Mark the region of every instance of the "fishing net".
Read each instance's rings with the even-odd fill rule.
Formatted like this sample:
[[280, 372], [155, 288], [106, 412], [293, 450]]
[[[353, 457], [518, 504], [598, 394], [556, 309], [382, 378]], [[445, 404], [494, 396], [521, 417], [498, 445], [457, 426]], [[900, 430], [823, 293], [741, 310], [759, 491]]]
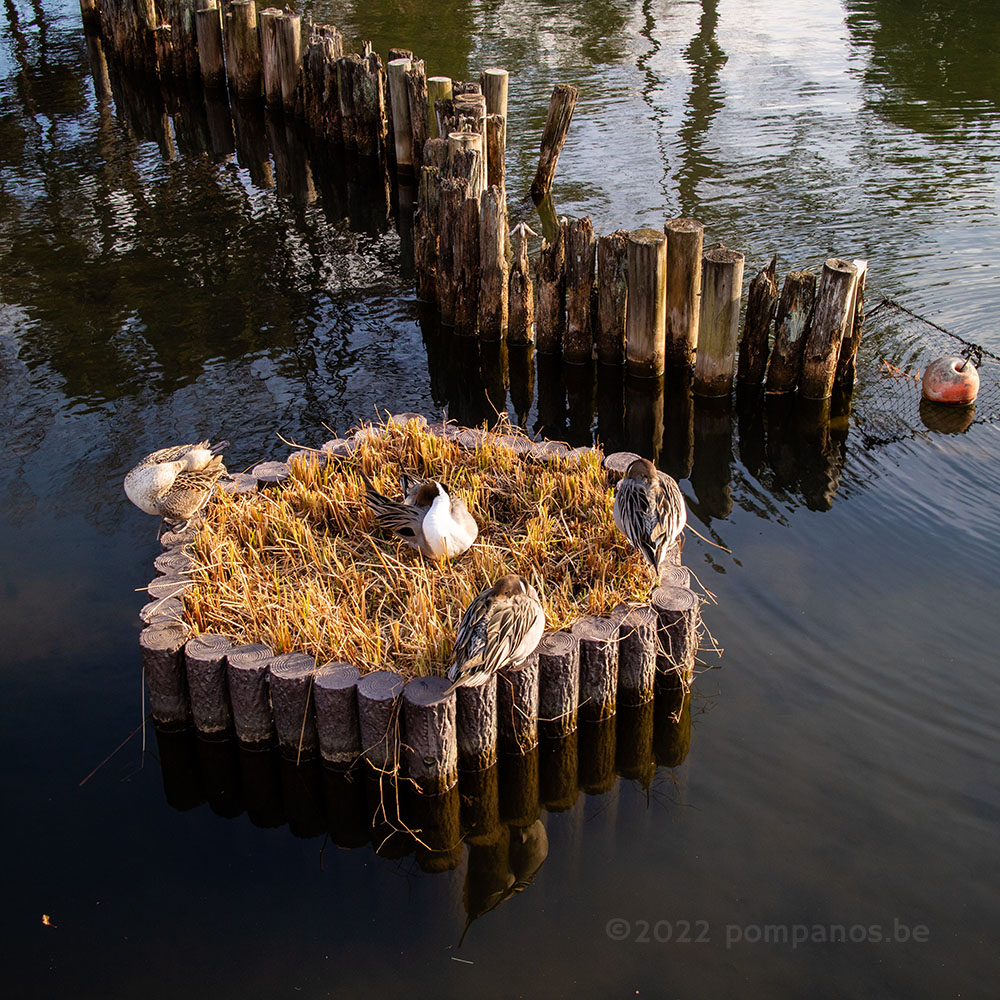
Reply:
[[[961, 433], [976, 423], [995, 422], [1000, 414], [1000, 356], [947, 330], [890, 299], [884, 299], [867, 311], [863, 336], [857, 359], [858, 372], [852, 407], [853, 423], [868, 448], [931, 433]], [[929, 363], [942, 356], [956, 356], [970, 359], [980, 373], [980, 389], [976, 402], [966, 408], [928, 402], [922, 399], [921, 376]]]

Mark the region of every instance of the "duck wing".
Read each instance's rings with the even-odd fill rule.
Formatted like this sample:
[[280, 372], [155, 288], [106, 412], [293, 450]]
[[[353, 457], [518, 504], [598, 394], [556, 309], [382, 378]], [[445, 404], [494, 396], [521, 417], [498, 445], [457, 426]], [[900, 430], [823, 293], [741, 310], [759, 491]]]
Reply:
[[177, 461], [194, 448], [210, 448], [209, 441], [199, 442], [173, 446], [155, 451], [146, 456], [135, 468], [137, 469], [161, 463]]
[[207, 501], [215, 484], [222, 474], [224, 467], [214, 467], [196, 472], [186, 471], [179, 472], [171, 486], [158, 498], [157, 505], [162, 515], [170, 520], [186, 520], [192, 517]]

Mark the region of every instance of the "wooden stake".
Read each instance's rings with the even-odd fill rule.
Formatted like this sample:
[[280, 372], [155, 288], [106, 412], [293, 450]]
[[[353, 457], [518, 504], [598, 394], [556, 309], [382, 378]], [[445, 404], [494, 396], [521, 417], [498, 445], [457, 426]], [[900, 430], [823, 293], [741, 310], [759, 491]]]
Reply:
[[424, 676], [411, 680], [404, 688], [402, 701], [405, 733], [404, 773], [416, 782], [423, 793], [433, 795], [441, 794], [454, 786], [458, 778], [458, 758], [456, 728], [456, 698], [446, 677]]
[[463, 203], [467, 200], [469, 183], [465, 178], [442, 177], [439, 184], [438, 219], [437, 300], [439, 304], [441, 324], [453, 327], [455, 320], [456, 294], [456, 243]]
[[768, 393], [784, 393], [793, 391], [797, 385], [802, 365], [802, 353], [805, 342], [805, 334], [814, 303], [817, 279], [815, 275], [804, 271], [792, 271], [786, 276], [776, 314], [774, 343], [768, 366], [766, 388]]
[[215, 0], [207, 0], [208, 5], [196, 11], [196, 28], [198, 43], [199, 60], [202, 82], [206, 89], [218, 89], [225, 85], [226, 80], [223, 51], [223, 44], [220, 11]]
[[743, 254], [723, 248], [708, 250], [703, 259], [701, 308], [697, 356], [695, 365], [694, 392], [701, 395], [712, 396], [728, 395], [732, 389], [734, 375], [744, 260]]
[[566, 84], [557, 84], [553, 91], [541, 140], [539, 165], [531, 187], [531, 195], [537, 202], [551, 189], [559, 156], [562, 150], [575, 107], [578, 94], [577, 88]]
[[822, 399], [831, 396], [841, 344], [845, 331], [849, 332], [853, 317], [858, 271], [856, 264], [836, 258], [829, 258], [824, 264], [818, 285], [815, 304], [805, 341], [799, 391], [800, 396], [810, 399]]
[[427, 96], [427, 87], [424, 60], [414, 59], [405, 76], [405, 83], [411, 133], [411, 144], [413, 168], [418, 174], [423, 163], [423, 151], [428, 135]]
[[565, 240], [566, 296], [566, 330], [564, 340], [564, 356], [566, 361], [572, 363], [588, 363], [593, 359], [594, 339], [591, 317], [591, 305], [594, 289], [595, 257], [595, 243], [593, 226], [589, 217], [572, 220], [567, 226]]
[[149, 691], [151, 710], [155, 721], [160, 725], [181, 726], [186, 723], [189, 713], [189, 702], [182, 651], [188, 636], [188, 630], [183, 625], [167, 622], [157, 622], [148, 626], [140, 632], [139, 642], [146, 687]]
[[767, 267], [761, 270], [750, 283], [742, 336], [739, 343], [737, 378], [738, 382], [747, 385], [758, 385], [763, 384], [768, 361], [770, 331], [778, 299], [778, 288], [776, 280], [776, 255]]
[[618, 640], [619, 622], [617, 618], [597, 617], [587, 617], [573, 624], [571, 631], [580, 641], [580, 660], [579, 707], [581, 716], [589, 720], [608, 718], [615, 714], [618, 680]]
[[200, 77], [200, 63], [198, 54], [194, 0], [173, 0], [168, 9], [168, 19], [171, 29], [173, 72], [176, 79], [186, 78], [193, 80]]
[[236, 647], [227, 654], [227, 679], [234, 725], [238, 741], [248, 745], [256, 745], [270, 742], [275, 734], [270, 701], [268, 667], [274, 655], [270, 648], [262, 644], [248, 644]]
[[411, 173], [413, 169], [413, 139], [411, 126], [409, 100], [406, 90], [405, 76], [411, 67], [411, 60], [407, 58], [396, 58], [390, 60], [387, 65], [388, 80], [396, 161], [397, 169], [403, 173]]
[[440, 171], [437, 167], [423, 166], [420, 172], [417, 206], [414, 216], [414, 265], [416, 274], [418, 298], [426, 302], [436, 301], [437, 296], [438, 231]]
[[494, 675], [487, 683], [473, 687], [462, 686], [457, 689], [457, 736], [459, 765], [463, 770], [478, 771], [491, 767], [496, 761], [497, 743], [497, 679]]
[[651, 607], [644, 606], [629, 610], [619, 623], [618, 695], [620, 704], [639, 705], [653, 698], [656, 669], [657, 633], [658, 617]]
[[258, 18], [261, 54], [262, 80], [267, 106], [272, 108], [279, 107], [282, 102], [280, 63], [278, 50], [277, 31], [278, 19], [284, 15], [280, 9], [271, 7], [260, 10]]
[[475, 336], [477, 330], [480, 289], [480, 200], [468, 196], [461, 204], [457, 227], [455, 231], [454, 270], [455, 284], [454, 330], [457, 335]]
[[319, 744], [312, 700], [312, 682], [316, 667], [315, 658], [304, 653], [292, 652], [273, 657], [269, 666], [269, 684], [274, 721], [280, 750], [285, 757], [292, 760], [311, 757], [316, 754]]
[[486, 120], [486, 148], [487, 182], [488, 186], [496, 186], [504, 190], [506, 173], [505, 162], [506, 138], [506, 120], [504, 116], [499, 114], [490, 114]]
[[627, 301], [628, 297], [628, 231], [619, 230], [597, 239], [597, 280], [598, 302], [596, 321], [596, 340], [598, 360], [603, 364], [612, 365], [623, 364], [625, 357]]
[[576, 730], [579, 698], [579, 638], [570, 631], [550, 631], [544, 633], [538, 647], [539, 669], [539, 692], [538, 713], [541, 732], [545, 737], [561, 737]]
[[395, 773], [399, 760], [399, 739], [400, 735], [399, 702], [404, 686], [403, 678], [395, 672], [384, 670], [367, 673], [357, 683], [358, 718], [364, 756], [376, 771]]
[[665, 338], [666, 342], [666, 361], [669, 366], [693, 368], [699, 333], [702, 272], [703, 225], [694, 219], [677, 218], [668, 221], [665, 225], [667, 240], [667, 266], [668, 280], [666, 298]]
[[452, 101], [452, 78], [441, 76], [427, 77], [427, 108], [428, 138], [437, 138], [443, 135], [447, 135], [447, 131], [441, 129], [436, 112], [436, 104], [438, 100]]
[[659, 655], [658, 668], [661, 672], [674, 673], [682, 684], [688, 685], [692, 678], [698, 642], [699, 600], [691, 589], [672, 586], [662, 586], [655, 589], [651, 597], [651, 606], [658, 616]]
[[234, 90], [238, 98], [249, 99], [261, 97], [262, 90], [261, 56], [255, 0], [232, 0], [227, 22], [231, 62], [230, 73]]
[[501, 340], [505, 334], [508, 322], [508, 269], [506, 256], [507, 223], [506, 202], [502, 189], [492, 185], [482, 195], [481, 199], [479, 247], [480, 251], [480, 278], [478, 324], [480, 338], [487, 340]]
[[556, 230], [554, 241], [550, 242], [544, 239], [536, 266], [538, 293], [535, 316], [537, 349], [541, 353], [558, 353], [562, 347], [563, 332], [565, 328], [565, 234], [568, 223], [564, 220]]
[[538, 718], [539, 666], [537, 654], [532, 653], [519, 667], [507, 667], [500, 671], [497, 678], [497, 718], [499, 747], [504, 753], [523, 754], [538, 745]]
[[276, 18], [277, 47], [282, 106], [287, 116], [295, 113], [301, 63], [301, 16], [287, 12]]
[[529, 345], [534, 343], [534, 293], [530, 270], [528, 246], [528, 236], [533, 234], [527, 224], [522, 222], [511, 233], [512, 260], [509, 274], [508, 289], [509, 316], [508, 323], [508, 344], [513, 345]]
[[206, 634], [189, 639], [184, 648], [185, 670], [193, 720], [196, 727], [200, 732], [213, 734], [226, 732], [233, 723], [226, 680], [227, 667], [226, 656], [232, 648], [231, 642], [222, 635]]
[[642, 377], [654, 377], [663, 374], [665, 363], [665, 313], [667, 242], [665, 234], [658, 229], [642, 228], [630, 232], [628, 242], [628, 292], [626, 322], [626, 350], [629, 372]]
[[314, 676], [312, 692], [320, 750], [323, 759], [329, 763], [340, 766], [349, 766], [359, 758], [362, 749], [357, 710], [357, 685], [360, 675], [358, 668], [347, 663], [331, 662], [319, 668]]
[[468, 197], [479, 201], [483, 191], [481, 183], [484, 176], [482, 169], [485, 155], [484, 137], [479, 132], [469, 131], [451, 132], [448, 137], [448, 162], [450, 175], [454, 178], [465, 178], [469, 183]]
[[509, 73], [506, 69], [491, 67], [484, 70], [481, 75], [481, 88], [486, 101], [486, 110], [488, 115], [498, 114], [506, 118], [507, 113]]
[[868, 264], [868, 260], [857, 259], [852, 262], [857, 269], [857, 281], [855, 286], [854, 301], [849, 311], [850, 320], [849, 333], [845, 332], [840, 349], [835, 380], [836, 385], [846, 388], [853, 387], [856, 374], [856, 355], [860, 344], [864, 319], [864, 295]]

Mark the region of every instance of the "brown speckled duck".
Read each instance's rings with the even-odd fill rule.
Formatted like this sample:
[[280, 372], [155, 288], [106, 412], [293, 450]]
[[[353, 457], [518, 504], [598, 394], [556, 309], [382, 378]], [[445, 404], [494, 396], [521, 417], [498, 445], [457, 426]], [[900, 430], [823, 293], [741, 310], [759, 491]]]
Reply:
[[227, 472], [221, 458], [221, 451], [230, 443], [226, 441], [212, 445], [207, 441], [161, 449], [147, 456], [127, 474], [124, 481], [124, 489], [129, 499], [144, 512], [161, 516], [171, 521], [185, 522], [195, 515], [206, 503], [218, 479]]

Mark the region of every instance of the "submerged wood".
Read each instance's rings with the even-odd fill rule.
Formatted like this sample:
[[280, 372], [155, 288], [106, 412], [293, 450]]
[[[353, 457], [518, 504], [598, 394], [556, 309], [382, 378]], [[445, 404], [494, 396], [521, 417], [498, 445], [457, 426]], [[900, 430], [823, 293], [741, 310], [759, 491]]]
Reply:
[[536, 174], [531, 186], [531, 194], [537, 202], [551, 189], [559, 157], [565, 141], [576, 104], [578, 93], [577, 88], [566, 84], [557, 84], [553, 90], [540, 145], [540, 157]]
[[565, 325], [565, 234], [568, 223], [563, 219], [555, 233], [553, 241], [543, 240], [536, 267], [537, 297], [535, 316], [537, 350], [542, 353], [557, 353], [561, 350]]
[[531, 275], [528, 245], [528, 236], [530, 231], [526, 224], [520, 223], [510, 234], [512, 256], [508, 284], [508, 343], [512, 345], [529, 345], [534, 343], [534, 290]]
[[349, 766], [357, 760], [362, 750], [357, 704], [357, 684], [361, 674], [358, 668], [348, 663], [332, 662], [324, 665], [316, 671], [313, 681], [313, 697], [318, 738], [321, 756], [329, 763], [340, 766]]
[[597, 289], [598, 295], [595, 337], [598, 360], [603, 364], [614, 365], [622, 364], [625, 358], [627, 302], [628, 298], [628, 230], [619, 230], [597, 239]]
[[824, 264], [818, 284], [814, 308], [805, 339], [799, 388], [800, 396], [809, 399], [822, 399], [831, 396], [842, 339], [853, 320], [854, 297], [858, 278], [858, 268], [853, 262], [830, 257]]
[[867, 260], [857, 259], [852, 262], [857, 270], [853, 304], [849, 309], [849, 332], [845, 332], [840, 348], [834, 384], [847, 388], [853, 387], [856, 375], [856, 355], [861, 341], [864, 318], [864, 296], [868, 265]]
[[767, 267], [761, 270], [750, 283], [742, 336], [739, 345], [737, 375], [738, 382], [747, 385], [761, 385], [764, 381], [769, 355], [769, 335], [779, 296], [776, 278], [776, 255]]
[[227, 670], [226, 656], [232, 648], [230, 640], [221, 635], [205, 634], [188, 640], [184, 648], [185, 669], [193, 721], [199, 732], [214, 734], [225, 732], [231, 727], [232, 721], [226, 676]]
[[157, 724], [170, 726], [186, 724], [189, 713], [189, 702], [182, 651], [189, 632], [183, 625], [169, 622], [156, 622], [147, 626], [140, 634], [139, 641], [145, 684], [149, 692], [151, 712]]
[[501, 187], [491, 186], [482, 194], [480, 214], [480, 276], [478, 326], [480, 338], [487, 340], [499, 340], [504, 336], [508, 323], [508, 268], [506, 255], [507, 227], [506, 200]]
[[795, 390], [800, 375], [807, 324], [813, 308], [817, 280], [814, 274], [804, 271], [791, 271], [786, 277], [776, 311], [774, 343], [769, 361], [766, 382], [767, 393], [786, 393]]
[[667, 238], [667, 282], [665, 328], [666, 359], [668, 366], [693, 369], [699, 334], [702, 277], [703, 225], [694, 219], [675, 218], [667, 222], [664, 227]]
[[227, 654], [227, 679], [234, 725], [238, 740], [243, 744], [254, 745], [270, 742], [274, 735], [274, 724], [271, 710], [268, 667], [274, 656], [273, 651], [266, 645], [254, 643], [237, 646]]
[[744, 259], [742, 253], [718, 247], [707, 252], [703, 259], [701, 308], [694, 378], [694, 393], [707, 396], [724, 396], [731, 392], [734, 378]]
[[541, 734], [547, 737], [562, 737], [576, 730], [579, 699], [579, 638], [570, 631], [560, 630], [549, 630], [544, 633], [538, 647], [539, 673], [538, 715]]
[[642, 228], [630, 232], [628, 242], [628, 292], [626, 322], [626, 350], [629, 373], [645, 377], [656, 377], [663, 373], [665, 365], [665, 302], [667, 279], [667, 239], [660, 229]]
[[566, 328], [564, 338], [564, 358], [571, 363], [588, 363], [593, 359], [594, 339], [591, 311], [594, 286], [596, 244], [591, 220], [586, 216], [569, 222], [565, 235], [566, 301]]
[[458, 778], [458, 759], [456, 725], [456, 697], [447, 678], [436, 676], [422, 676], [407, 682], [403, 692], [403, 708], [405, 735], [404, 773], [417, 783], [423, 793], [433, 795], [441, 794], [454, 786]]
[[457, 740], [459, 765], [463, 770], [478, 771], [491, 767], [497, 760], [497, 679], [495, 675], [487, 683], [473, 687], [461, 686], [456, 690], [457, 700]]

